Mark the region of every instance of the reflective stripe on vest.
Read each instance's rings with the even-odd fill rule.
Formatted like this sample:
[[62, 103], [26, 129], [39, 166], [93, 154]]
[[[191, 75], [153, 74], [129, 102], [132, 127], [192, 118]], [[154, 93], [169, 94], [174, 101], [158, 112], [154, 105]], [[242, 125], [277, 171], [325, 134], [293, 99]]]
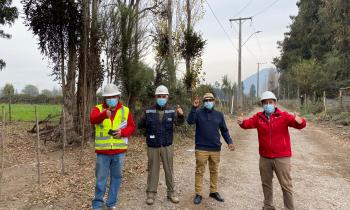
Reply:
[[[123, 106], [119, 109], [118, 109], [116, 114], [115, 115], [113, 122], [108, 118], [107, 118], [100, 124], [95, 125], [95, 150], [127, 149], [128, 143], [128, 138], [122, 138], [118, 139], [108, 134], [109, 129], [115, 130], [119, 129], [124, 128], [127, 126], [127, 121], [129, 113], [129, 109], [127, 107]], [[96, 109], [97, 107], [101, 113], [103, 110], [102, 104], [96, 106]]]

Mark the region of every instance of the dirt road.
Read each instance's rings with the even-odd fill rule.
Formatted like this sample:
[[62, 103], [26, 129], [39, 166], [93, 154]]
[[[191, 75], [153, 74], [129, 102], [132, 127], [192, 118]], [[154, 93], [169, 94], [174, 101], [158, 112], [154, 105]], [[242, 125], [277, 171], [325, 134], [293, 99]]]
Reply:
[[[175, 176], [177, 189], [180, 200], [180, 204], [172, 204], [166, 200], [166, 188], [163, 173], [159, 185], [157, 199], [154, 205], [150, 207], [145, 204], [145, 190], [146, 176], [139, 177], [132, 182], [124, 185], [120, 200], [120, 209], [209, 209], [255, 210], [261, 209], [263, 196], [258, 168], [258, 147], [256, 130], [240, 130], [233, 119], [227, 119], [232, 135], [236, 141], [237, 147], [236, 152], [231, 152], [225, 147], [222, 152], [220, 171], [220, 192], [225, 199], [225, 203], [219, 203], [205, 195], [203, 203], [197, 206], [192, 203], [194, 195], [194, 175], [195, 163], [193, 147], [185, 148], [183, 152], [177, 152], [175, 160]], [[295, 195], [295, 205], [297, 210], [341, 209], [346, 210], [350, 209], [350, 146], [333, 138], [329, 134], [310, 124], [302, 131], [290, 129], [291, 138], [293, 143], [292, 173]], [[274, 186], [275, 192], [274, 201], [277, 209], [283, 209], [282, 194], [276, 178], [274, 180]], [[207, 170], [205, 181], [205, 194], [209, 194], [209, 177]]]

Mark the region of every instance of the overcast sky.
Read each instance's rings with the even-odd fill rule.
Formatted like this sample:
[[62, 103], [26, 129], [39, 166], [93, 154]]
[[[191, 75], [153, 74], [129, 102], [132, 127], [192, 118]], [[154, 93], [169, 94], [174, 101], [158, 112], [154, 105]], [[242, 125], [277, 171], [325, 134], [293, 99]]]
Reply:
[[[242, 43], [253, 33], [260, 30], [264, 32], [256, 34], [249, 39], [242, 49], [242, 80], [257, 72], [257, 62], [268, 62], [262, 67], [273, 67], [271, 63], [273, 58], [279, 55], [276, 42], [283, 39], [283, 33], [287, 31], [287, 27], [291, 22], [289, 16], [296, 15], [298, 11], [296, 4], [297, 0], [208, 0], [208, 1], [219, 21], [223, 25], [224, 31], [220, 26], [206, 3], [205, 8], [206, 12], [204, 18], [195, 26], [195, 30], [199, 30], [207, 41], [203, 57], [203, 68], [206, 73], [206, 81], [210, 83], [217, 81], [221, 81], [222, 76], [227, 74], [231, 80], [237, 81], [238, 41], [238, 24], [233, 22], [231, 27], [229, 21], [230, 18], [247, 17], [253, 16], [253, 21], [247, 20], [242, 26]], [[59, 86], [50, 75], [51, 70], [48, 66], [48, 60], [43, 57], [38, 49], [37, 40], [23, 23], [22, 14], [12, 27], [0, 27], [5, 29], [5, 32], [12, 34], [12, 39], [8, 40], [4, 39], [0, 39], [0, 58], [6, 61], [7, 65], [5, 69], [0, 72], [0, 87], [4, 87], [5, 83], [13, 83], [15, 87], [19, 92], [26, 84], [32, 84], [37, 86], [40, 90], [45, 89], [51, 89]], [[21, 9], [22, 8], [18, 0], [14, 0], [14, 5]], [[178, 77], [182, 76], [184, 70], [182, 66], [178, 73]], [[147, 62], [152, 62], [151, 58], [147, 58]]]

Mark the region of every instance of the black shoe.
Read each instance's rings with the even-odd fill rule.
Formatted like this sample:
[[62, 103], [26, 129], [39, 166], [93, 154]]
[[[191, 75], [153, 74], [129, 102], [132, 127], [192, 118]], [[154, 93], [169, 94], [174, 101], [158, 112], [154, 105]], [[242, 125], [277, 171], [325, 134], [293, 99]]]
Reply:
[[216, 193], [211, 193], [210, 192], [209, 197], [211, 197], [220, 202], [224, 202], [224, 200], [220, 195], [218, 192], [214, 192]]
[[194, 199], [194, 204], [196, 204], [196, 205], [201, 203], [202, 199], [202, 196], [197, 194], [196, 195]]

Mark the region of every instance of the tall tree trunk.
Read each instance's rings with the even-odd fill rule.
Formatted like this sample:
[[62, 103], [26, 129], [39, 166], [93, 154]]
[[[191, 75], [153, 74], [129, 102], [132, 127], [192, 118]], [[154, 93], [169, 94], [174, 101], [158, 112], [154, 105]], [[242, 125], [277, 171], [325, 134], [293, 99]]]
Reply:
[[[174, 63], [173, 41], [173, 37], [172, 39], [173, 33], [172, 29], [173, 21], [173, 0], [168, 0], [167, 5], [167, 31], [168, 49], [167, 66], [169, 78], [169, 85], [171, 90], [174, 90], [176, 86], [176, 71]], [[187, 64], [186, 67], [187, 69]]]
[[[186, 55], [186, 60], [185, 58], [186, 64], [186, 74], [191, 77], [191, 82], [188, 83], [187, 91], [190, 93], [192, 93], [192, 85], [193, 79], [191, 75], [192, 74], [191, 69], [191, 59], [189, 55]], [[185, 33], [190, 34], [191, 32], [191, 9], [190, 0], [187, 0], [186, 6], [187, 16], [187, 32]]]
[[100, 50], [98, 45], [99, 43], [99, 29], [97, 17], [99, 2], [99, 0], [92, 0], [92, 6], [91, 23], [90, 44], [90, 51], [89, 55], [90, 65], [88, 77], [88, 104], [88, 109], [91, 109], [94, 105], [95, 107], [97, 86], [99, 82], [101, 70], [100, 59]]
[[134, 44], [135, 56], [134, 54], [135, 61], [134, 59], [135, 64], [138, 64], [139, 62], [139, 13], [139, 6], [140, 0], [136, 0], [135, 5], [135, 25]]
[[[140, 19], [139, 12], [139, 8], [140, 0], [136, 0], [135, 2], [131, 2], [130, 7], [130, 8], [133, 7], [134, 8], [132, 13], [129, 13], [128, 33], [127, 33], [129, 37], [130, 41], [133, 37], [134, 38], [133, 51], [135, 52], [130, 52], [130, 55], [133, 55], [134, 58], [129, 59], [133, 64], [133, 68], [140, 68], [139, 63], [140, 56], [139, 51], [139, 43], [140, 39], [139, 28], [139, 17]], [[135, 114], [136, 104], [136, 102], [137, 98], [135, 94], [132, 90], [131, 84], [128, 85], [129, 92], [129, 95], [127, 104], [131, 111], [131, 113]], [[130, 67], [128, 67], [128, 71], [130, 71]], [[135, 116], [134, 114], [134, 119], [136, 119]]]
[[66, 96], [65, 87], [65, 53], [64, 40], [63, 29], [61, 30], [60, 39], [60, 45], [61, 49], [60, 51], [61, 67], [61, 83], [62, 87], [63, 101], [64, 99], [63, 103], [65, 104], [65, 94]]
[[60, 58], [61, 56], [61, 79], [62, 87], [63, 101], [62, 120], [62, 125], [61, 125], [63, 129], [61, 130], [63, 131], [62, 136], [62, 145], [61, 164], [61, 171], [63, 175], [65, 172], [65, 166], [64, 162], [65, 154], [65, 147], [67, 139], [66, 119], [65, 115], [66, 111], [66, 106], [65, 108], [66, 102], [65, 81], [65, 51], [64, 40], [63, 29], [61, 29], [60, 39], [61, 49]]
[[78, 139], [76, 133], [74, 121], [76, 100], [75, 99], [75, 81], [77, 66], [77, 53], [76, 44], [74, 40], [68, 40], [68, 62], [67, 67], [66, 84], [64, 89], [65, 95], [64, 103], [65, 111], [65, 116], [67, 132], [69, 141], [71, 142], [79, 140]]
[[[89, 35], [90, 28], [89, 26], [90, 22], [89, 18], [90, 4], [90, 0], [82, 0], [82, 18], [81, 39], [79, 53], [79, 72], [77, 89], [77, 110], [76, 125], [82, 125], [86, 124], [86, 119], [84, 123], [84, 118], [87, 114], [87, 112], [84, 108], [85, 101], [86, 97], [86, 86], [87, 82], [86, 79], [86, 75], [88, 72], [88, 68], [87, 61], [88, 63]], [[81, 126], [76, 127], [78, 133], [82, 133]], [[83, 134], [83, 139], [85, 136]]]
[[[131, 55], [130, 51], [132, 48], [133, 43], [132, 42], [132, 36], [134, 28], [134, 24], [133, 22], [134, 20], [133, 15], [135, 15], [131, 12], [132, 4], [133, 6], [133, 1], [128, 5], [124, 4], [121, 9], [122, 9], [121, 14], [121, 25], [120, 23], [121, 31], [121, 65], [123, 77], [126, 78], [130, 78], [131, 74], [130, 72], [131, 58], [130, 54]], [[130, 80], [126, 79], [124, 79], [123, 82], [125, 90], [126, 95], [128, 95], [127, 104], [131, 110], [131, 111], [135, 111], [129, 106], [132, 105], [132, 100], [135, 100], [134, 99], [131, 87]]]

